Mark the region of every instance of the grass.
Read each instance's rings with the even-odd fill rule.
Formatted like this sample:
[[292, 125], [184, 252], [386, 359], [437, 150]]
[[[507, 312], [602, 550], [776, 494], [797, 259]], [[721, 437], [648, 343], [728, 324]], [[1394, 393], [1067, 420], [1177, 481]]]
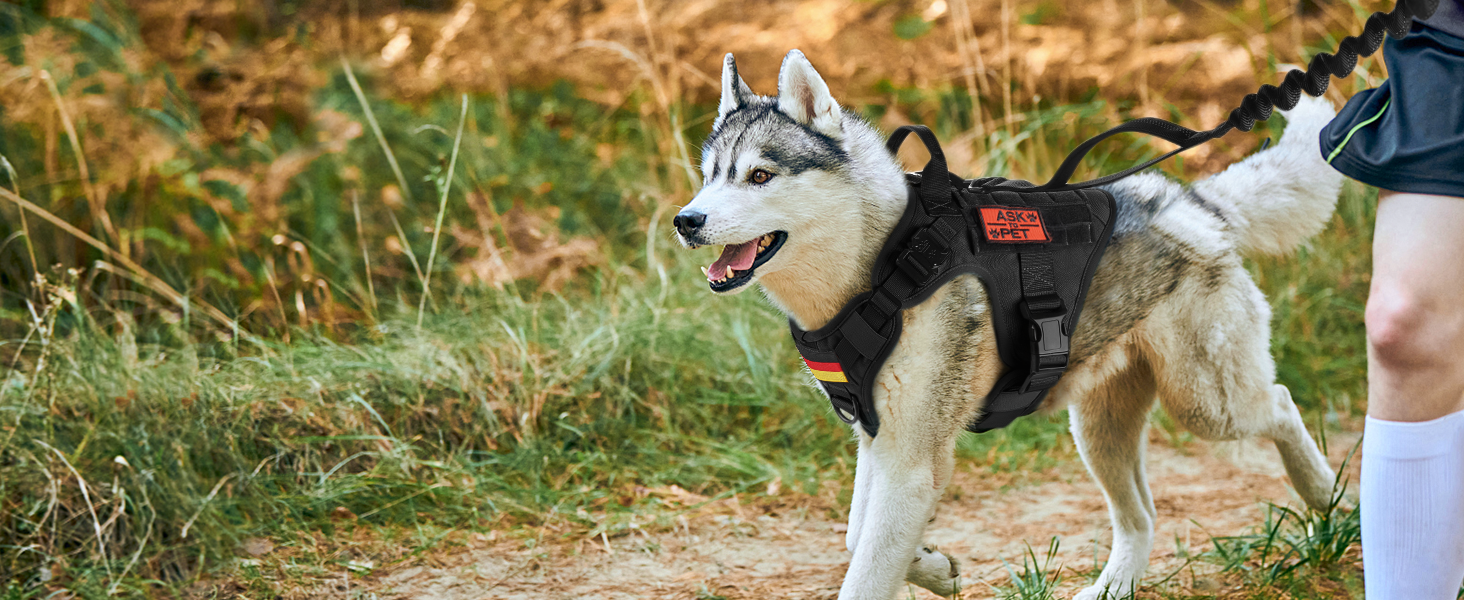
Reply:
[[1360, 574], [1357, 569], [1358, 551], [1361, 539], [1360, 513], [1346, 500], [1347, 488], [1346, 469], [1360, 446], [1360, 441], [1340, 466], [1328, 506], [1319, 510], [1298, 509], [1267, 503], [1264, 519], [1254, 533], [1212, 538], [1213, 548], [1198, 558], [1220, 566], [1222, 573], [1240, 573], [1243, 582], [1251, 587], [1299, 596], [1316, 593], [1353, 597], [1360, 593]]
[[1009, 577], [1009, 587], [995, 589], [1001, 600], [1055, 600], [1058, 586], [1062, 580], [1061, 565], [1054, 565], [1059, 546], [1059, 539], [1055, 537], [1050, 540], [1045, 556], [1040, 561], [1032, 548], [1028, 546], [1022, 558], [1021, 569], [1016, 569], [1010, 563], [1005, 564]]
[[[776, 479], [788, 494], [817, 495], [853, 474], [849, 435], [797, 369], [797, 355], [783, 340], [782, 318], [751, 294], [706, 306], [689, 265], [676, 264], [667, 295], [641, 281], [601, 282], [602, 289], [571, 300], [557, 295], [531, 303], [511, 294], [461, 299], [417, 330], [411, 305], [397, 306], [370, 338], [352, 344], [310, 335], [236, 355], [226, 345], [129, 344], [90, 324], [57, 338], [41, 337], [48, 365], [32, 374], [13, 372], [7, 380], [0, 413], [7, 416], [0, 451], [12, 458], [0, 487], [10, 514], [5, 537], [23, 542], [7, 556], [7, 575], [24, 586], [65, 562], [68, 588], [100, 594], [120, 581], [103, 567], [126, 564], [131, 554], [146, 551], [149, 578], [184, 581], [202, 565], [224, 563], [247, 539], [337, 532], [346, 514], [351, 527], [398, 525], [528, 535], [548, 529], [553, 536], [626, 533], [637, 516], [672, 522], [657, 500], [637, 490], [674, 485], [713, 497], [760, 491]], [[968, 437], [962, 448], [992, 448], [972, 457], [995, 471], [1025, 468], [1024, 450], [1057, 439], [1063, 424], [1039, 419], [997, 434]], [[62, 284], [41, 318], [93, 322], [65, 299], [75, 292]], [[108, 544], [105, 555], [95, 542], [98, 526]]]
[[[1210, 549], [1197, 553], [1181, 546], [1175, 555], [1185, 562], [1169, 572], [1150, 572], [1139, 588], [1122, 599], [1184, 599], [1204, 597], [1259, 599], [1360, 598], [1362, 593], [1359, 554], [1360, 524], [1358, 511], [1347, 500], [1346, 466], [1356, 454], [1356, 446], [1340, 468], [1329, 505], [1320, 510], [1297, 509], [1268, 502], [1263, 506], [1263, 521], [1250, 532], [1237, 535], [1212, 537]], [[1091, 584], [1103, 566], [1096, 563], [1091, 571], [1081, 572], [1056, 562], [1061, 539], [1053, 536], [1042, 558], [1028, 545], [1019, 567], [1004, 560], [1008, 582], [990, 587], [994, 596], [1003, 600], [1051, 600], [1058, 597], [1065, 575], [1076, 574], [1084, 578], [1083, 584]], [[1223, 581], [1207, 593], [1194, 594], [1195, 581], [1200, 578]]]
[[[46, 63], [39, 94], [0, 106], [0, 215], [0, 557], [0, 599], [188, 595], [192, 586], [232, 579], [248, 597], [278, 594], [283, 581], [370, 572], [474, 533], [512, 539], [526, 547], [671, 525], [686, 508], [647, 491], [675, 486], [709, 500], [766, 495], [774, 481], [788, 497], [816, 497], [829, 518], [843, 518], [854, 464], [850, 436], [801, 374], [781, 316], [753, 293], [709, 303], [695, 265], [707, 257], [668, 248], [666, 218], [693, 185], [683, 139], [704, 136], [713, 107], [678, 102], [656, 81], [613, 108], [589, 101], [568, 84], [402, 100], [385, 97], [372, 73], [326, 64], [308, 98], [309, 119], [249, 129], [227, 144], [207, 141], [204, 113], [166, 64], [138, 60], [136, 25], [120, 3], [98, 2], [88, 19], [45, 19], [17, 4], [0, 7], [6, 66]], [[1366, 293], [1372, 197], [1350, 187], [1327, 231], [1293, 257], [1252, 261], [1252, 271], [1273, 302], [1279, 375], [1308, 414], [1333, 427], [1350, 427], [1363, 402], [1361, 312]], [[874, 91], [887, 100], [861, 107], [873, 119], [893, 111], [934, 125], [949, 146], [970, 145], [970, 174], [1041, 177], [1060, 161], [1070, 143], [1130, 114], [1131, 105], [1098, 100], [1096, 91], [1033, 103], [1009, 118], [964, 88], [914, 89], [885, 84]], [[1353, 581], [1354, 574], [1315, 565], [1345, 562], [1353, 513], [1302, 514], [1277, 506], [1256, 536], [1217, 540], [1215, 559], [1262, 595], [1279, 586], [1299, 598], [1300, 580]], [[1023, 419], [1009, 429], [959, 440], [962, 467], [999, 473], [1046, 471], [1076, 458], [1062, 415]], [[1049, 598], [1058, 580], [1055, 539], [1044, 562], [1029, 550], [1004, 597]], [[1157, 153], [1146, 143], [1106, 144], [1086, 165], [1107, 173]], [[592, 243], [570, 263], [523, 275], [494, 271], [581, 241]], [[261, 539], [281, 548], [267, 564], [247, 551]], [[49, 111], [65, 116], [63, 131], [46, 128]], [[139, 156], [138, 146], [167, 148], [163, 156]]]
[[[31, 381], [17, 373], [8, 380], [2, 408], [9, 417], [3, 452], [16, 458], [0, 488], [13, 511], [6, 535], [44, 549], [12, 558], [13, 576], [34, 577], [46, 559], [95, 552], [91, 501], [126, 517], [102, 533], [117, 540], [107, 554], [117, 561], [140, 544], [149, 548], [161, 573], [186, 573], [194, 562], [252, 535], [268, 535], [290, 522], [308, 528], [327, 525], [342, 508], [365, 522], [417, 523], [419, 511], [432, 506], [432, 520], [479, 528], [549, 524], [559, 515], [572, 527], [595, 528], [608, 510], [637, 510], [636, 486], [680, 485], [694, 491], [741, 490], [779, 478], [791, 489], [816, 494], [821, 478], [841, 473], [835, 462], [851, 462], [843, 431], [793, 369], [794, 356], [767, 326], [750, 330], [747, 319], [775, 320], [770, 310], [749, 299], [691, 320], [676, 317], [697, 305], [690, 293], [676, 293], [667, 305], [635, 292], [644, 286], [618, 285], [573, 303], [561, 297], [531, 304], [508, 295], [472, 300], [416, 329], [405, 306], [369, 344], [343, 344], [311, 337], [246, 356], [200, 355], [196, 346], [143, 345], [129, 349], [95, 329], [46, 340], [51, 366]], [[90, 320], [65, 304], [47, 308], [46, 318]], [[705, 327], [742, 328], [747, 340], [702, 335]], [[83, 480], [94, 498], [76, 498], [74, 493]], [[780, 367], [748, 370], [746, 360]], [[785, 390], [780, 399], [759, 392], [774, 388]]]

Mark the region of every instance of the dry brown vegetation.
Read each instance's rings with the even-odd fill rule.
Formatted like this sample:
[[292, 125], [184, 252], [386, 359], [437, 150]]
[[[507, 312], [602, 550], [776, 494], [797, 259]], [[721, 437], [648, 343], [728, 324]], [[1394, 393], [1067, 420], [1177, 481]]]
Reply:
[[[252, 126], [272, 127], [281, 119], [303, 127], [311, 118], [309, 91], [321, 83], [319, 69], [344, 52], [382, 71], [380, 90], [402, 98], [420, 98], [451, 90], [499, 94], [512, 87], [541, 87], [562, 79], [576, 83], [581, 94], [609, 106], [623, 106], [641, 86], [651, 86], [658, 104], [709, 102], [716, 98], [721, 54], [735, 52], [750, 86], [768, 94], [776, 88], [777, 66], [788, 49], [799, 48], [809, 55], [841, 99], [854, 106], [890, 102], [890, 93], [877, 84], [916, 89], [963, 88], [997, 106], [980, 112], [985, 129], [997, 127], [1039, 98], [1062, 104], [1098, 91], [1103, 99], [1136, 101], [1135, 113], [1170, 117], [1171, 106], [1194, 124], [1217, 124], [1241, 97], [1262, 82], [1275, 63], [1300, 63], [1300, 50], [1358, 22], [1357, 6], [1337, 3], [1190, 0], [1077, 2], [997, 0], [746, 2], [739, 1], [561, 0], [538, 2], [356, 1], [130, 0], [144, 47], [132, 52], [134, 62], [163, 61], [175, 70], [198, 109], [207, 136], [230, 141]], [[51, 2], [51, 15], [87, 18], [91, 1]], [[20, 109], [12, 118], [26, 120], [25, 106], [47, 106], [33, 95], [7, 96], [7, 103]], [[921, 36], [906, 41], [891, 33], [903, 19]], [[1382, 75], [1364, 73], [1364, 83]], [[1361, 8], [1386, 8], [1381, 1]]]
[[[292, 3], [275, 0], [247, 5], [226, 0], [131, 0], [148, 50], [193, 74], [195, 98], [223, 121], [262, 117], [267, 126], [280, 114], [304, 120], [302, 91], [313, 83], [308, 65], [327, 63], [339, 52], [363, 58], [386, 73], [387, 90], [407, 99], [451, 90], [496, 93], [515, 86], [542, 87], [562, 78], [574, 82], [582, 94], [610, 106], [623, 105], [640, 85], [653, 86], [658, 103], [711, 102], [716, 98], [721, 54], [735, 52], [750, 86], [764, 94], [775, 90], [777, 66], [790, 47], [808, 54], [842, 100], [855, 106], [891, 100], [878, 84], [917, 89], [964, 88], [1005, 109], [981, 112], [988, 130], [1040, 97], [1061, 104], [1097, 91], [1104, 99], [1137, 101], [1136, 113], [1169, 116], [1171, 106], [1198, 124], [1217, 124], [1244, 94], [1254, 90], [1276, 63], [1300, 63], [1301, 51], [1358, 22], [1358, 8], [1383, 9], [1387, 3], [1362, 4], [1206, 0], [1057, 2], [1053, 0], [920, 0], [910, 1], [816, 0], [805, 2], [558, 0], [543, 2], [360, 2], [345, 0]], [[241, 23], [259, 29], [306, 24], [309, 43], [304, 46], [284, 38], [262, 45], [239, 46]], [[907, 40], [892, 34], [902, 20], [917, 37]], [[1364, 84], [1383, 75], [1364, 73]], [[279, 14], [286, 4], [298, 13]], [[206, 49], [208, 60], [193, 59]]]
[[[1163, 115], [1196, 127], [1213, 125], [1282, 63], [1302, 62], [1303, 40], [1326, 41], [1331, 32], [1356, 28], [1363, 6], [1301, 2], [1272, 6], [1263, 0], [1224, 4], [1208, 0], [1061, 3], [1050, 0], [972, 0], [757, 2], [554, 1], [550, 2], [133, 0], [100, 2], [71, 0], [47, 3], [44, 16], [81, 23], [101, 14], [123, 25], [102, 69], [73, 47], [90, 32], [46, 28], [20, 38], [25, 62], [0, 68], [6, 122], [37, 133], [42, 173], [21, 172], [23, 182], [78, 191], [44, 207], [132, 260], [150, 256], [146, 236], [163, 231], [196, 249], [222, 244], [182, 203], [144, 199], [182, 194], [198, 196], [229, 228], [222, 245], [237, 244], [258, 255], [247, 260], [231, 247], [185, 259], [186, 271], [212, 273], [247, 292], [233, 300], [236, 315], [277, 315], [304, 306], [299, 318], [266, 318], [273, 324], [344, 321], [360, 316], [371, 284], [344, 290], [313, 265], [325, 258], [298, 236], [297, 177], [326, 155], [341, 164], [348, 143], [369, 146], [375, 139], [361, 117], [321, 106], [320, 91], [346, 55], [371, 77], [372, 93], [413, 103], [461, 91], [498, 99], [497, 116], [511, 131], [510, 89], [540, 89], [562, 80], [607, 111], [637, 111], [655, 150], [647, 159], [651, 177], [642, 193], [660, 210], [684, 202], [696, 185], [693, 135], [707, 124], [722, 52], [734, 52], [754, 90], [773, 92], [778, 63], [789, 48], [802, 48], [851, 107], [876, 106], [885, 126], [944, 118], [954, 170], [973, 175], [1003, 169], [1019, 177], [1043, 178], [1070, 141], [1122, 117]], [[511, 239], [499, 213], [519, 202], [538, 219], [559, 220], [542, 202], [477, 186], [467, 204], [472, 220], [450, 220], [450, 240], [467, 258], [457, 275], [497, 286], [511, 279], [553, 277], [556, 290], [575, 269], [601, 261], [595, 241], [520, 244]], [[349, 195], [366, 210], [364, 231], [388, 281], [412, 273], [424, 280], [414, 228], [389, 212], [426, 208], [422, 192], [380, 184], [347, 163], [323, 194]], [[1189, 152], [1181, 165], [1188, 174], [1211, 172], [1253, 148], [1259, 136], [1239, 134]], [[86, 267], [90, 249], [68, 241], [36, 256], [41, 264]], [[1380, 63], [1368, 59], [1335, 96], [1380, 78]], [[1093, 98], [1108, 101], [1090, 116], [1039, 111]], [[170, 297], [185, 289], [218, 287], [213, 279], [174, 280]], [[627, 149], [604, 143], [595, 153], [605, 165], [625, 157]], [[568, 137], [584, 133], [552, 114], [541, 124]], [[279, 148], [274, 155], [241, 161], [260, 142]], [[191, 157], [217, 147], [225, 160], [200, 161]], [[21, 216], [8, 201], [0, 211], [18, 221]], [[176, 160], [197, 172], [180, 179]], [[496, 152], [489, 135], [478, 152]]]
[[[753, 89], [772, 94], [783, 53], [802, 48], [844, 103], [890, 126], [918, 120], [938, 128], [956, 172], [1043, 178], [1076, 141], [1131, 116], [1157, 115], [1208, 127], [1281, 64], [1326, 47], [1384, 2], [1271, 5], [1268, 1], [814, 0], [809, 2], [484, 0], [26, 0], [0, 7], [0, 152], [11, 169], [0, 172], [0, 579], [0, 597], [320, 597], [379, 592], [415, 578], [410, 569], [474, 564], [467, 552], [502, 547], [532, 573], [495, 572], [494, 581], [529, 596], [557, 567], [580, 568], [608, 556], [657, 555], [650, 542], [700, 528], [709, 535], [827, 538], [846, 502], [852, 461], [845, 431], [803, 383], [781, 319], [750, 295], [708, 303], [691, 253], [668, 250], [667, 217], [697, 189], [696, 145], [710, 124], [722, 53], [733, 52]], [[1254, 270], [1275, 304], [1279, 375], [1313, 417], [1351, 429], [1363, 395], [1360, 325], [1371, 205], [1354, 189], [1325, 235], [1294, 260], [1262, 260]], [[1059, 420], [1031, 420], [1012, 430], [962, 441], [967, 498], [1081, 476]], [[783, 592], [826, 598], [839, 564], [768, 576], [749, 570], [715, 574], [693, 555], [694, 576], [673, 581], [676, 597], [741, 598]], [[1356, 578], [1351, 557], [1339, 577], [1257, 584], [1245, 553], [1222, 580], [1225, 597], [1319, 597]], [[1249, 151], [1265, 134], [1233, 134], [1163, 167], [1180, 176], [1210, 172]], [[1139, 140], [1093, 156], [1092, 169], [1117, 170], [1163, 146]], [[1384, 76], [1376, 57], [1331, 92], [1334, 99]], [[1090, 493], [1068, 516], [1083, 522], [1102, 511]], [[1176, 598], [1215, 591], [1189, 581]], [[1183, 433], [1168, 426], [1166, 442], [1184, 451]], [[1001, 580], [989, 555], [982, 576]], [[1285, 495], [1274, 476], [1264, 497]]]

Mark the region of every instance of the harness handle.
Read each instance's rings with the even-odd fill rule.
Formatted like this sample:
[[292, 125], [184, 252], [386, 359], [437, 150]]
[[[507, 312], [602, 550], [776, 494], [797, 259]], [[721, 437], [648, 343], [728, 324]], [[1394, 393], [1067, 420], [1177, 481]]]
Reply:
[[892, 155], [896, 154], [899, 148], [911, 132], [917, 133], [931, 156], [921, 174], [921, 193], [928, 205], [932, 203], [948, 203], [951, 190], [951, 177], [947, 163], [937, 138], [929, 128], [923, 125], [906, 125], [898, 128], [891, 134], [887, 142], [887, 148]]
[[[1103, 185], [1123, 178], [1161, 162], [1181, 152], [1222, 136], [1232, 128], [1229, 122], [1209, 131], [1196, 131], [1163, 119], [1144, 117], [1123, 123], [1090, 138], [1073, 150], [1065, 159], [1048, 182], [1035, 187], [1004, 186], [1025, 191], [1064, 191], [1082, 189]], [[1069, 184], [1068, 181], [1080, 165], [1083, 158], [1098, 144], [1110, 136], [1129, 132], [1146, 134], [1180, 145], [1176, 149], [1156, 158], [1116, 173], [1082, 182]], [[989, 188], [1003, 188], [1002, 183]]]

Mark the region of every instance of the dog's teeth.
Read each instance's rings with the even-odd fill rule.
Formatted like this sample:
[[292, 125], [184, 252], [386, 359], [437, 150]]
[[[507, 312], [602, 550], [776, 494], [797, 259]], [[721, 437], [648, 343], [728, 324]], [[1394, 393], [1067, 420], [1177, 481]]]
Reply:
[[726, 267], [726, 278], [730, 279], [735, 276], [733, 268], [729, 266]]
[[706, 277], [710, 279], [710, 274], [708, 268], [705, 266], [701, 266], [701, 271], [705, 277]]

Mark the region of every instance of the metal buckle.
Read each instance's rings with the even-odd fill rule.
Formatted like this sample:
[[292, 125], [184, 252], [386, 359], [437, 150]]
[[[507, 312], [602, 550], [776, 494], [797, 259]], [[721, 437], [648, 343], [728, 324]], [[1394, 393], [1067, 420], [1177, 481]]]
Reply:
[[837, 417], [846, 424], [852, 425], [859, 422], [857, 408], [852, 400], [840, 394], [825, 389]]
[[924, 227], [911, 236], [908, 248], [898, 256], [895, 264], [914, 281], [916, 286], [924, 285], [938, 273], [950, 254], [950, 246], [943, 241], [938, 234], [929, 227]]

